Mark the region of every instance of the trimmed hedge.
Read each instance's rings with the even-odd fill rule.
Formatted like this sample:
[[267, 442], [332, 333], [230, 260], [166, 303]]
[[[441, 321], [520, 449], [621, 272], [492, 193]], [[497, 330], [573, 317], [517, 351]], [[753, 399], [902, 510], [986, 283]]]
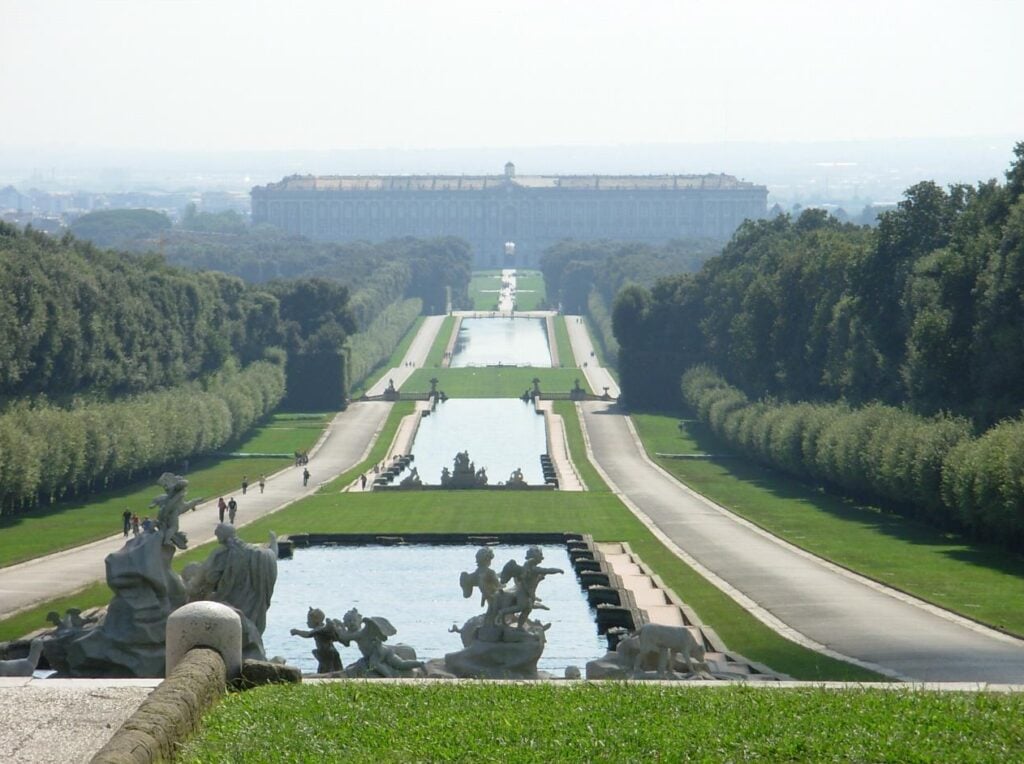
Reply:
[[590, 293], [587, 302], [587, 307], [590, 324], [597, 332], [597, 339], [601, 346], [606, 364], [613, 367], [618, 366], [619, 346], [614, 334], [611, 315], [604, 297], [595, 290]]
[[220, 447], [243, 434], [279, 404], [285, 392], [284, 370], [279, 353], [273, 361], [259, 361], [240, 371], [232, 361], [204, 383], [189, 383], [166, 391], [147, 393], [114, 402], [89, 403], [78, 401], [68, 410], [49, 403], [19, 401], [0, 415], [0, 514], [11, 514], [73, 494], [85, 493], [130, 478], [137, 472], [156, 469]]
[[803, 479], [830, 484], [857, 498], [885, 500], [899, 510], [942, 527], [960, 527], [978, 538], [996, 540], [1016, 550], [1024, 546], [1024, 419], [1004, 421], [980, 437], [974, 437], [967, 419], [944, 415], [928, 418], [877, 403], [854, 409], [844, 404], [779, 404], [769, 401], [754, 402], [707, 366], [696, 366], [683, 375], [681, 386], [684, 399], [717, 436], [753, 459]]
[[349, 347], [350, 351], [348, 365], [349, 374], [348, 389], [350, 390], [363, 383], [373, 371], [389, 358], [404, 336], [420, 314], [422, 309], [422, 301], [418, 298], [411, 298], [391, 304], [377, 315], [365, 330], [349, 337]]

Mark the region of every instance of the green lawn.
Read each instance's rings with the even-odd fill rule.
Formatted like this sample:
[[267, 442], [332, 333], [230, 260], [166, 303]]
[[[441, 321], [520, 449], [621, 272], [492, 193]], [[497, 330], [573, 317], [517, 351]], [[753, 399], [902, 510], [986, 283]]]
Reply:
[[567, 329], [565, 322], [565, 317], [561, 315], [556, 315], [554, 319], [555, 338], [559, 357], [560, 366], [564, 368], [573, 368], [577, 367]]
[[175, 756], [178, 762], [388, 762], [656, 762], [705, 761], [996, 762], [1019, 761], [1024, 750], [1024, 695], [988, 693], [941, 693], [899, 689], [828, 690], [609, 683], [524, 684], [335, 682], [315, 685], [269, 686], [229, 696], [204, 717], [202, 731]]
[[[119, 490], [101, 492], [81, 501], [68, 501], [33, 512], [0, 518], [0, 566], [6, 566], [109, 536], [121, 530], [122, 512], [128, 508], [142, 516], [152, 513], [147, 506], [162, 490], [154, 483], [161, 471], [154, 472]], [[193, 459], [188, 474], [190, 496], [210, 498], [239, 489], [242, 476], [247, 475], [251, 483], [256, 483], [262, 473], [268, 475], [292, 464], [290, 456], [285, 458], [215, 458]], [[293, 454], [295, 450], [307, 450], [313, 446], [332, 414], [275, 414], [266, 424], [255, 429], [250, 437], [235, 448], [239, 453], [278, 453]], [[167, 465], [170, 470], [180, 469], [181, 465]]]
[[581, 386], [590, 391], [586, 379], [578, 370], [570, 368], [497, 367], [469, 367], [459, 368], [436, 369], [432, 368], [418, 369], [402, 387], [402, 392], [430, 392], [430, 378], [435, 377], [439, 380], [438, 389], [453, 397], [516, 397], [533, 388], [532, 380], [539, 377], [541, 390], [545, 392], [569, 392], [578, 378]]
[[520, 311], [538, 310], [546, 307], [546, 298], [545, 285], [542, 274], [537, 271], [517, 271], [516, 286], [515, 310]]
[[802, 483], [740, 458], [697, 460], [658, 459], [654, 453], [728, 453], [728, 449], [699, 423], [688, 419], [680, 431], [678, 418], [634, 413], [633, 419], [649, 454], [666, 469], [699, 492], [784, 539], [857, 572], [974, 619], [1020, 635], [1024, 633], [1024, 559], [991, 546], [969, 542], [963, 538], [908, 519], [815, 490]]
[[501, 270], [491, 270], [489, 271], [474, 271], [468, 289], [469, 296], [473, 301], [473, 309], [480, 311], [493, 311], [498, 309], [498, 292], [501, 286]]
[[447, 315], [444, 319], [425, 361], [424, 368], [431, 369], [435, 369], [440, 368], [444, 359], [444, 354], [455, 326], [456, 318]]

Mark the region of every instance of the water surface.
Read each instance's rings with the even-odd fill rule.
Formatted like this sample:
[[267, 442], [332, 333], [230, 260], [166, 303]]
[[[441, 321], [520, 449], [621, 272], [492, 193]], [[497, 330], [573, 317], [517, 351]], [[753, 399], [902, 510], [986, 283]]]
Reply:
[[[279, 560], [278, 577], [264, 637], [267, 656], [281, 656], [307, 673], [316, 672], [313, 640], [288, 635], [291, 627], [305, 629], [308, 607], [319, 607], [331, 618], [340, 618], [354, 606], [365, 616], [385, 616], [398, 631], [388, 643], [406, 643], [415, 648], [419, 659], [441, 658], [462, 648], [460, 635], [447, 631], [454, 623], [461, 627], [468, 618], [484, 612], [477, 589], [469, 600], [463, 597], [459, 584], [459, 572], [475, 570], [475, 546], [404, 545], [400, 546], [330, 546], [296, 549], [293, 558]], [[586, 662], [605, 655], [607, 641], [598, 635], [594, 615], [574, 575], [564, 545], [541, 545], [545, 558], [543, 566], [565, 569], [566, 574], [547, 576], [538, 587], [538, 595], [551, 610], [535, 610], [534, 618], [552, 624], [547, 633], [547, 645], [537, 667], [560, 677], [568, 664], [584, 669]], [[527, 545], [497, 545], [492, 566], [498, 573], [510, 558], [523, 564]], [[361, 657], [357, 647], [336, 645], [346, 666]]]
[[450, 367], [509, 365], [550, 368], [552, 364], [545, 319], [520, 317], [495, 318], [464, 318], [461, 323]]

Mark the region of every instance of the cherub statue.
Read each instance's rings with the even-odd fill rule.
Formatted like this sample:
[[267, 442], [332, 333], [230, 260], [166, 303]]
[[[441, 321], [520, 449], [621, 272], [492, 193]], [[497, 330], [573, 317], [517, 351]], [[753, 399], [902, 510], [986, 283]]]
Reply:
[[460, 585], [465, 598], [470, 597], [474, 588], [479, 588], [481, 596], [481, 605], [486, 605], [485, 624], [496, 624], [500, 609], [512, 605], [513, 597], [510, 592], [504, 591], [497, 574], [491, 567], [494, 555], [493, 550], [488, 547], [481, 547], [476, 553], [477, 568], [471, 573], [463, 571], [460, 576]]
[[184, 533], [179, 531], [179, 517], [181, 513], [195, 508], [203, 499], [196, 499], [185, 502], [185, 492], [188, 486], [188, 482], [185, 478], [165, 471], [157, 481], [159, 485], [165, 489], [166, 493], [156, 497], [149, 506], [158, 508], [157, 522], [163, 546], [173, 546], [183, 550], [187, 547], [187, 539]]
[[[405, 646], [392, 647], [384, 644], [387, 638], [395, 634], [396, 630], [385, 617], [362, 617], [355, 607], [343, 616], [340, 629], [337, 621], [331, 621], [335, 628], [334, 639], [347, 647], [351, 642], [355, 642], [363, 657], [362, 665], [350, 666], [346, 671], [365, 672], [387, 678], [392, 678], [417, 668], [424, 668], [424, 662], [415, 659], [415, 652]], [[399, 653], [399, 647], [406, 647], [404, 651], [412, 652], [412, 658], [404, 658]]]
[[514, 591], [515, 602], [498, 610], [498, 618], [502, 619], [509, 615], [518, 614], [517, 627], [522, 629], [533, 609], [547, 609], [535, 593], [541, 580], [548, 575], [564, 573], [561, 569], [539, 567], [543, 559], [543, 554], [539, 547], [533, 546], [526, 551], [526, 559], [522, 567], [512, 559], [505, 565], [499, 579], [502, 585], [514, 579], [516, 584]]
[[290, 635], [314, 639], [315, 647], [312, 653], [318, 662], [317, 673], [330, 673], [342, 670], [341, 658], [333, 643], [336, 632], [334, 622], [328, 622], [323, 611], [317, 608], [310, 607], [307, 616], [307, 623], [309, 630], [291, 628]]

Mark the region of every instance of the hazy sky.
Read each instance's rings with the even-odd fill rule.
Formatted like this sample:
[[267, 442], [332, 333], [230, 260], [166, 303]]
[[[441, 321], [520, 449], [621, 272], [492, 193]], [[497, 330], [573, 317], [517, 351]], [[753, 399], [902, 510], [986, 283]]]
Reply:
[[101, 2], [97, 0], [0, 0], [0, 92], [4, 101], [0, 148], [311, 149], [582, 145], [758, 140], [805, 141], [902, 137], [1024, 134], [1024, 2], [866, 0], [797, 2], [535, 0], [278, 1], [234, 0]]

